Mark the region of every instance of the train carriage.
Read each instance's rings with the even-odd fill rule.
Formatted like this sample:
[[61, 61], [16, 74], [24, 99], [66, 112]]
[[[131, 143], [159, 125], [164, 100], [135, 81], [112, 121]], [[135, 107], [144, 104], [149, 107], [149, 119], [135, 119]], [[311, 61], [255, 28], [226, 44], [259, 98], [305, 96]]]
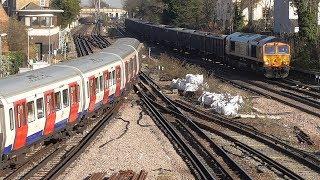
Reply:
[[114, 102], [118, 100], [135, 80], [140, 69], [139, 52], [141, 46], [138, 40], [130, 38], [124, 38], [116, 41], [114, 44], [98, 53], [78, 58], [77, 60], [50, 66], [45, 68], [11, 76], [0, 80], [0, 147], [1, 167], [8, 165], [12, 159], [26, 150], [35, 143], [45, 139], [49, 139], [55, 136], [62, 136], [58, 132], [69, 131], [77, 124], [81, 121], [85, 121], [85, 117], [93, 115], [106, 108], [112, 106]]

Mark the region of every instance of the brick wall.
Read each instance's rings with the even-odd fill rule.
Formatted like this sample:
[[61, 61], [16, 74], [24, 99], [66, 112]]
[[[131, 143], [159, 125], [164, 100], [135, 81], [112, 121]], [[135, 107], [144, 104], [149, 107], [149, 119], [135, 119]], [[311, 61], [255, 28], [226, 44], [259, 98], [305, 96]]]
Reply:
[[[8, 25], [9, 19], [8, 15], [7, 14], [2, 6], [1, 2], [0, 4], [0, 33], [4, 33], [7, 32]], [[8, 51], [8, 47], [7, 43], [5, 39], [2, 39], [2, 52], [6, 52]]]

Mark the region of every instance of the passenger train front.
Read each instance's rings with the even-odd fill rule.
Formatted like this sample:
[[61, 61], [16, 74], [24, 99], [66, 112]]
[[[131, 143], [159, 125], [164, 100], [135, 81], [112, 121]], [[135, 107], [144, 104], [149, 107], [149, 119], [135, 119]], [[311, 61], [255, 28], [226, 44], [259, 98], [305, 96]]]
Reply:
[[111, 46], [99, 52], [64, 63], [49, 66], [49, 67], [14, 75], [0, 80], [0, 145], [1, 169], [14, 162], [19, 154], [26, 152], [29, 148], [35, 144], [58, 136], [59, 137], [81, 123], [85, 123], [86, 117], [94, 115], [100, 111], [114, 105], [121, 97], [127, 93], [130, 86], [135, 80], [140, 69], [140, 63], [139, 52], [141, 48], [141, 44], [138, 40], [130, 38], [124, 38], [118, 40]]

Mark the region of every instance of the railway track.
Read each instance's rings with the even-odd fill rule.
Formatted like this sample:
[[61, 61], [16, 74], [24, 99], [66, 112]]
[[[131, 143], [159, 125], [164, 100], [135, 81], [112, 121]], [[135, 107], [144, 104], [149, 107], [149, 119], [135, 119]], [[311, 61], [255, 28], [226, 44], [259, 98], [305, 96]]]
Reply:
[[[199, 142], [199, 134], [197, 139], [194, 134], [190, 128], [184, 125], [181, 121], [172, 119], [169, 120], [161, 113], [157, 109], [146, 95], [141, 91], [140, 96], [144, 99], [142, 99], [145, 104], [154, 117], [158, 119], [158, 124], [162, 124], [161, 125], [170, 137], [177, 145], [180, 150], [188, 160], [189, 164], [194, 170], [194, 174], [200, 179], [232, 179], [239, 176], [238, 175], [234, 173], [219, 161], [217, 155], [214, 155], [213, 152], [208, 151], [206, 147], [204, 142]], [[230, 162], [233, 162], [233, 168], [239, 170], [240, 177], [247, 179], [251, 179], [251, 177], [244, 171], [230, 158]], [[184, 131], [184, 134], [187, 134], [187, 138], [181, 135], [181, 131]], [[214, 143], [207, 138], [206, 139], [213, 147]], [[140, 89], [136, 85], [136, 89], [139, 90]], [[225, 158], [228, 157], [225, 152]], [[221, 148], [220, 149], [221, 152], [224, 152]]]
[[104, 37], [100, 34], [100, 31], [101, 27], [100, 23], [98, 23], [93, 26], [91, 25], [84, 25], [73, 37], [76, 48], [77, 54], [78, 57], [85, 56], [94, 53], [95, 49], [102, 49], [107, 47], [111, 45], [111, 43]]
[[306, 90], [302, 90], [297, 88], [294, 88], [282, 83], [268, 80], [261, 80], [255, 81], [257, 80], [239, 79], [234, 79], [228, 78], [224, 76], [214, 75], [216, 77], [228, 83], [232, 84], [245, 90], [248, 90], [257, 94], [259, 94], [275, 100], [282, 103], [300, 110], [307, 113], [315, 116], [320, 118], [320, 94]]
[[95, 119], [87, 123], [84, 127], [79, 129], [78, 133], [74, 133], [70, 138], [63, 140], [54, 144], [49, 144], [48, 146], [44, 147], [37, 151], [30, 153], [29, 157], [26, 162], [22, 164], [13, 171], [4, 175], [5, 179], [53, 179], [58, 177], [85, 149], [95, 138], [106, 125], [108, 124], [109, 120], [113, 118], [122, 103], [120, 101], [114, 108], [110, 109]]
[[252, 77], [252, 72], [237, 71], [232, 68], [227, 68], [227, 66], [220, 62], [216, 62], [208, 59], [207, 61], [201, 60], [201, 64], [198, 57], [192, 54], [188, 55], [179, 53], [172, 51], [165, 51], [169, 54], [189, 63], [198, 65], [202, 67], [207, 70], [209, 74], [225, 82], [252, 93], [264, 96], [270, 98], [299, 110], [315, 116], [320, 118], [320, 90], [310, 85], [303, 84], [300, 82], [288, 79], [278, 80], [271, 80], [263, 78], [257, 77]]
[[[156, 104], [160, 112], [165, 111], [169, 112], [179, 118], [180, 120], [178, 128], [185, 131], [196, 128], [194, 126], [190, 129], [184, 126], [190, 126], [190, 124], [194, 124], [199, 127], [201, 127], [207, 136], [222, 147], [227, 147], [233, 151], [239, 151], [251, 157], [264, 166], [268, 167], [269, 171], [273, 172], [278, 177], [284, 177], [292, 179], [314, 179], [319, 175], [320, 169], [320, 163], [318, 159], [311, 155], [303, 151], [296, 149], [273, 137], [260, 132], [249, 126], [234, 122], [225, 118], [218, 116], [210, 115], [207, 113], [181, 102], [168, 102], [169, 105], [159, 104], [156, 95], [159, 94], [160, 89], [147, 76], [143, 75], [141, 79], [144, 79], [144, 83], [153, 84], [152, 88], [143, 88], [145, 92], [149, 89], [148, 93], [150, 97], [151, 103]], [[181, 125], [182, 119], [184, 119], [184, 122], [188, 125]], [[176, 106], [177, 106], [182, 110], [177, 110]], [[162, 99], [168, 99], [163, 97], [162, 97]], [[190, 117], [193, 117], [192, 121]]]

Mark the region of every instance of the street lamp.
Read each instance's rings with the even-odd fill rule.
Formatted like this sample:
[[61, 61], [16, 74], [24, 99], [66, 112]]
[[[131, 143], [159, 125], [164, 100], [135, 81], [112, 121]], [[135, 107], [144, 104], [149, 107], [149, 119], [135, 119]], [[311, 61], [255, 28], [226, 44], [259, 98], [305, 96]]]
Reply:
[[28, 58], [27, 56], [28, 63], [29, 65], [30, 61], [30, 33], [33, 29], [34, 28], [29, 28], [28, 31], [28, 47], [27, 51], [29, 52], [27, 52]]
[[2, 69], [2, 37], [4, 37], [8, 35], [5, 33], [1, 33], [0, 36], [0, 72], [1, 70], [0, 75], [1, 79], [3, 77], [3, 73], [1, 69]]

